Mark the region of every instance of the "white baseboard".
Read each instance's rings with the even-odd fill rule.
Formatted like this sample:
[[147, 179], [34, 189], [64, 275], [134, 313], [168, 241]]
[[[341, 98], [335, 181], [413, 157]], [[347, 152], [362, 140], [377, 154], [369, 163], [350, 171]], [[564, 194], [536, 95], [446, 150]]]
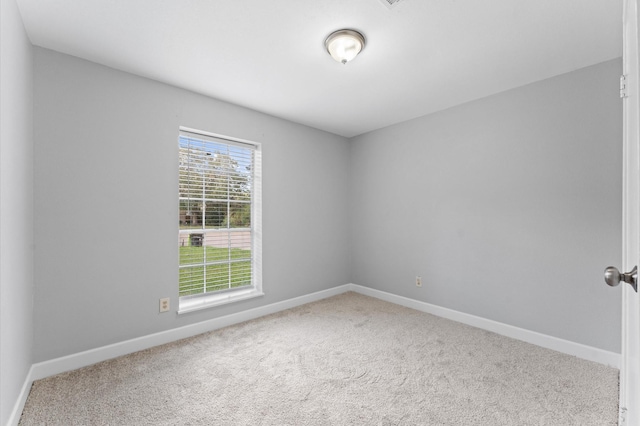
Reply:
[[621, 355], [616, 353], [569, 341], [491, 320], [423, 302], [355, 284], [350, 284], [349, 289], [356, 292], [441, 317], [489, 331], [512, 338], [587, 360], [595, 362], [619, 369], [621, 361]]
[[17, 426], [20, 420], [21, 416], [23, 410], [31, 388], [32, 384], [35, 379], [33, 377], [33, 371], [34, 369], [32, 365], [28, 372], [22, 387], [20, 393], [7, 422], [7, 426]]
[[193, 336], [281, 311], [350, 291], [350, 284], [340, 286], [256, 308], [173, 329], [160, 332], [58, 358], [34, 364], [32, 368], [32, 380], [37, 380], [57, 374], [77, 369], [110, 359]]
[[333, 288], [209, 320], [137, 338], [42, 362], [33, 364], [26, 379], [19, 399], [16, 403], [8, 425], [17, 425], [33, 381], [153, 347], [246, 321], [340, 294], [348, 291], [352, 291], [469, 325], [584, 359], [620, 369], [620, 354], [561, 339], [468, 314], [385, 292], [354, 284], [346, 284]]

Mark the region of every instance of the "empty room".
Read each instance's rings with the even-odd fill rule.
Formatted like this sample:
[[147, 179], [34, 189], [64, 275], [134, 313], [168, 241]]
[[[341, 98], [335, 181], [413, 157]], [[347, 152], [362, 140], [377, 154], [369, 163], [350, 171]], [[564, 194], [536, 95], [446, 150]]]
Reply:
[[640, 248], [640, 165], [637, 0], [477, 1], [468, 0], [236, 1], [0, 0], [0, 425], [637, 425], [640, 419], [640, 317], [636, 269]]

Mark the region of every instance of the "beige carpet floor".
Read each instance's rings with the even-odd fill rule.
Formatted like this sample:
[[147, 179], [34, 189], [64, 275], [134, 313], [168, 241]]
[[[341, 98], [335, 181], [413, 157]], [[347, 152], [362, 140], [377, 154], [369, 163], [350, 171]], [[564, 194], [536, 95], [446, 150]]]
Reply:
[[157, 347], [35, 382], [31, 390], [20, 423], [24, 425], [498, 425], [617, 425], [618, 374], [617, 370], [355, 293], [344, 294], [163, 346]]

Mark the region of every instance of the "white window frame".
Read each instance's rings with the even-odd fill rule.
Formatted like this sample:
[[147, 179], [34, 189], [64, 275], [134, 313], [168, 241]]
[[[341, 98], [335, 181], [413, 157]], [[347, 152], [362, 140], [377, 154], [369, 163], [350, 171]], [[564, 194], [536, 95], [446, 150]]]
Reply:
[[[261, 143], [236, 138], [186, 127], [180, 126], [178, 140], [180, 136], [187, 136], [205, 141], [239, 146], [252, 149], [254, 153], [252, 184], [251, 215], [251, 254], [252, 284], [248, 286], [216, 292], [179, 297], [178, 314], [183, 314], [252, 298], [264, 296], [262, 289], [262, 157]], [[179, 234], [184, 232], [178, 229]]]

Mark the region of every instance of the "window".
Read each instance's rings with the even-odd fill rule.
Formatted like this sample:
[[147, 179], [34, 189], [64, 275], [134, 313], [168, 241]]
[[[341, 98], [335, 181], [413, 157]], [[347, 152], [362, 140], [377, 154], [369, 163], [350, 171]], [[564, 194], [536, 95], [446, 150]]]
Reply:
[[261, 153], [259, 144], [180, 127], [179, 140], [179, 228], [178, 233], [179, 255], [179, 314], [261, 295]]

